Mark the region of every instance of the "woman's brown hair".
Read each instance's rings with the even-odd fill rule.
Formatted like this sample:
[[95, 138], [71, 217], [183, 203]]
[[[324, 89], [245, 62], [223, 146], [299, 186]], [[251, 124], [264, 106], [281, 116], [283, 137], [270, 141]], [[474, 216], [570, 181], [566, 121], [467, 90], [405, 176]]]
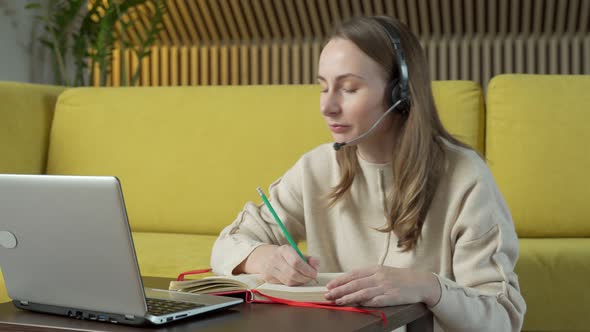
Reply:
[[[405, 251], [413, 250], [417, 244], [425, 218], [444, 170], [445, 160], [444, 140], [463, 147], [467, 146], [449, 134], [443, 126], [437, 113], [432, 92], [427, 60], [418, 40], [405, 25], [390, 17], [380, 16], [376, 17], [357, 17], [343, 23], [332, 35], [330, 39], [341, 38], [349, 40], [380, 65], [387, 74], [389, 82], [399, 77], [394, 48], [386, 29], [394, 29], [398, 33], [407, 64], [409, 77], [409, 87], [411, 99], [409, 112], [397, 115], [394, 127], [397, 131], [392, 154], [393, 181], [392, 192], [388, 198], [391, 209], [388, 216], [388, 224], [378, 230], [384, 232], [394, 232], [399, 240], [397, 245]], [[328, 196], [331, 205], [342, 198], [350, 188], [359, 169], [356, 146], [345, 146], [336, 153], [341, 172], [340, 181]], [[384, 91], [384, 98], [388, 98], [390, 91]]]

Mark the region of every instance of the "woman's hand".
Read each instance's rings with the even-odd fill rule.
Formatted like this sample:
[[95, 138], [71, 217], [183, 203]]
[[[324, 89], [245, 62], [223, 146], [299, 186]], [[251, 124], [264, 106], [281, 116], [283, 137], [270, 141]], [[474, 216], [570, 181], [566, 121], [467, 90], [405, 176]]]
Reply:
[[317, 278], [317, 272], [319, 265], [319, 259], [315, 257], [306, 257], [309, 263], [306, 263], [290, 245], [283, 245], [276, 248], [268, 258], [263, 266], [262, 272], [262, 276], [265, 281], [271, 283], [278, 283], [293, 286], [304, 284]]
[[263, 245], [258, 247], [250, 254], [246, 260], [236, 267], [233, 272], [234, 274], [245, 273], [259, 273], [266, 282], [294, 286], [304, 284], [317, 278], [317, 271], [319, 267], [319, 259], [315, 257], [306, 257], [309, 264], [302, 260], [296, 251], [289, 245], [278, 246], [274, 245]]
[[374, 307], [397, 305], [423, 302], [429, 306], [433, 306], [439, 301], [441, 294], [440, 285], [435, 275], [431, 273], [404, 268], [398, 268], [378, 265], [370, 267], [353, 270], [333, 280], [327, 285], [329, 291], [325, 294], [326, 300], [331, 300], [340, 305], [355, 304]]

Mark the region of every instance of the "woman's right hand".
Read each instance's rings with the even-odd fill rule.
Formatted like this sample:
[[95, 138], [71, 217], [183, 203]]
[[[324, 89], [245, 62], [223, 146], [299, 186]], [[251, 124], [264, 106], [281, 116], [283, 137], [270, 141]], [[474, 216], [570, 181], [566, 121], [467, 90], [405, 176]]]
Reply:
[[244, 262], [234, 270], [234, 274], [242, 272], [249, 273], [260, 273], [266, 282], [291, 286], [301, 285], [317, 278], [319, 263], [319, 259], [315, 257], [305, 256], [310, 264], [306, 263], [290, 245], [284, 245], [280, 246], [272, 245], [263, 245], [256, 248]]

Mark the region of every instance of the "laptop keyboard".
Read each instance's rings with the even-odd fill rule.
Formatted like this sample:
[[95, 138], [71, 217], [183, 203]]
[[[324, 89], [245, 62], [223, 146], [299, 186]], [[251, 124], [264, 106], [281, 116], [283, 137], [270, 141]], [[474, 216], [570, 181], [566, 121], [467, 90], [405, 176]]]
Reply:
[[147, 298], [148, 313], [158, 316], [172, 313], [182, 311], [198, 308], [205, 306], [202, 304], [193, 303], [174, 301], [161, 299], [151, 298]]

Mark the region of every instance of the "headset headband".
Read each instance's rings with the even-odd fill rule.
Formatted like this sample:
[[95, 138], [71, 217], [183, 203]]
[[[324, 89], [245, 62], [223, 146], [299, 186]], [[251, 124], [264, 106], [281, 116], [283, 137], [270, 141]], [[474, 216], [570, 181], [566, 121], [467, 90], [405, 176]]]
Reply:
[[401, 44], [401, 40], [397, 31], [393, 25], [381, 18], [376, 20], [382, 25], [388, 36], [394, 49], [399, 75], [399, 80], [397, 83], [397, 93], [395, 93], [396, 87], [393, 87], [394, 93], [392, 93], [393, 102], [397, 100], [404, 100], [409, 105], [410, 98], [409, 83], [409, 77], [407, 64], [405, 60], [405, 55]]

